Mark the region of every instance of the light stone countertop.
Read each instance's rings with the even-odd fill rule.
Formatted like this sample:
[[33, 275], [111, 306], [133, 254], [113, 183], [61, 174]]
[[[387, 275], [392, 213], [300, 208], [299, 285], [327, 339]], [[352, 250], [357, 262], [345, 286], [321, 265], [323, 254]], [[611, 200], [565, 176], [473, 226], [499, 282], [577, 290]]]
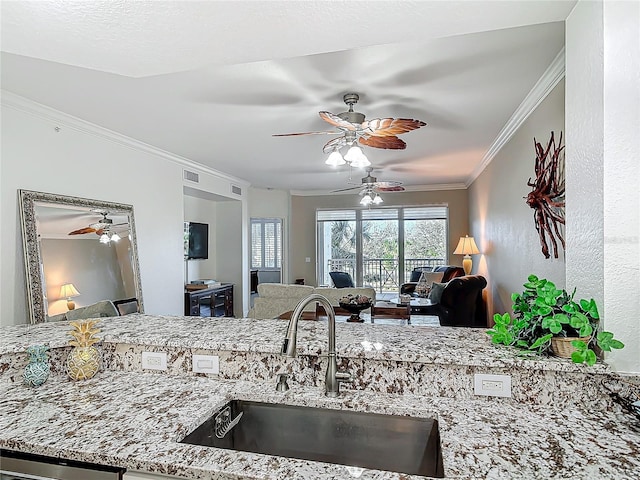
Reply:
[[[518, 355], [515, 349], [493, 345], [485, 329], [399, 325], [336, 323], [336, 344], [338, 355], [344, 357], [440, 364], [507, 368], [515, 366], [537, 370], [572, 372], [605, 373], [611, 370], [602, 362], [590, 367], [552, 358], [526, 358]], [[102, 318], [98, 325], [102, 330], [99, 335], [105, 343], [148, 345], [226, 351], [240, 351], [279, 354], [287, 326], [286, 320], [269, 320], [141, 315], [129, 315], [124, 317]], [[66, 334], [71, 328], [66, 321], [41, 324], [4, 327], [0, 329], [0, 354], [24, 352], [27, 346], [34, 344], [45, 344], [52, 348], [65, 347], [70, 337]], [[312, 355], [327, 354], [327, 322], [301, 320], [298, 327], [297, 353]]]
[[[41, 387], [34, 389], [19, 383], [0, 382], [0, 448], [199, 479], [221, 479], [325, 480], [353, 478], [344, 466], [176, 443], [231, 398], [239, 399], [438, 418], [446, 478], [475, 479], [637, 479], [640, 471], [640, 426], [633, 417], [616, 411], [588, 412], [575, 409], [566, 411], [535, 405], [515, 405], [498, 401], [459, 401], [451, 399], [345, 391], [337, 400], [325, 397], [321, 389], [292, 385], [290, 392], [276, 393], [273, 384], [223, 381], [206, 378], [103, 371], [91, 380], [76, 383], [61, 376], [53, 376]], [[365, 469], [359, 479], [411, 480], [420, 477]]]
[[[0, 447], [20, 451], [200, 479], [324, 480], [353, 478], [344, 466], [176, 443], [231, 398], [238, 399], [438, 418], [446, 477], [465, 479], [637, 479], [640, 468], [640, 424], [636, 418], [620, 411], [616, 404], [601, 410], [562, 405], [524, 404], [502, 399], [458, 399], [408, 393], [403, 395], [346, 389], [337, 400], [325, 397], [321, 388], [292, 383], [290, 392], [276, 393], [274, 382], [217, 380], [213, 378], [105, 370], [87, 382], [74, 382], [54, 373], [44, 385], [34, 389], [21, 384], [17, 375], [0, 375]], [[521, 359], [513, 350], [493, 346], [484, 330], [338, 323], [337, 328], [338, 356], [387, 360], [391, 359], [439, 364], [517, 366], [560, 373], [594, 371], [565, 361]], [[103, 343], [146, 345], [228, 351], [279, 352], [287, 321], [136, 315], [101, 320]], [[54, 349], [67, 346], [69, 326], [65, 323], [0, 328], [0, 355], [5, 358], [20, 355], [24, 362], [24, 350], [29, 344], [44, 343]], [[326, 351], [326, 323], [306, 321], [299, 324], [298, 352], [315, 356]], [[359, 478], [407, 480], [419, 477], [365, 469]], [[596, 371], [607, 372], [609, 367], [601, 363]]]

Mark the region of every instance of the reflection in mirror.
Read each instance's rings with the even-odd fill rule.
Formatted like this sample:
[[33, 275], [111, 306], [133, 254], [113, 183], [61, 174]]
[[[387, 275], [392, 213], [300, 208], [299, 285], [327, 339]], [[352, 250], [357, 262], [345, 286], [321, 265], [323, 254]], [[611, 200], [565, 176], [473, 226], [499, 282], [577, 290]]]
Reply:
[[61, 319], [69, 309], [84, 307], [108, 300], [117, 304], [125, 300], [137, 299], [138, 312], [143, 312], [143, 306], [133, 209], [131, 205], [30, 191], [20, 190], [20, 200], [29, 310], [31, 323]]

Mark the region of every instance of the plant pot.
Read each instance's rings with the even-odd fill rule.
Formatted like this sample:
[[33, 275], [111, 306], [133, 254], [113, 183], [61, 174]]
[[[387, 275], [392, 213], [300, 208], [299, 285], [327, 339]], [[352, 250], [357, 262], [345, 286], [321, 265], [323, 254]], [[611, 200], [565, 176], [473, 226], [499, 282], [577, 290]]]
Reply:
[[580, 340], [586, 343], [587, 345], [591, 338], [592, 337], [552, 337], [551, 342], [551, 350], [554, 355], [563, 358], [571, 358], [571, 354], [575, 351], [575, 347], [570, 343], [575, 340]]

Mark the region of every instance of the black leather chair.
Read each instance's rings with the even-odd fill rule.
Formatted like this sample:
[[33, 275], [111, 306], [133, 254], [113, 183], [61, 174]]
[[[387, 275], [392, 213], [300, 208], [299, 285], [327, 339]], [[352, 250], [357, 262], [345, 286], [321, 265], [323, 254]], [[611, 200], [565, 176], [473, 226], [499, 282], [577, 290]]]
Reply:
[[355, 286], [353, 280], [351, 276], [348, 272], [334, 271], [329, 273], [330, 276], [336, 288], [354, 288]]
[[447, 266], [439, 266], [432, 269], [429, 267], [418, 267], [414, 268], [411, 274], [410, 281], [401, 285], [400, 290], [400, 294], [413, 294], [416, 286], [423, 271], [443, 272], [443, 276], [441, 282], [445, 283], [456, 277], [464, 276], [465, 274], [463, 267], [446, 265]]
[[439, 302], [422, 308], [420, 313], [426, 315], [437, 315], [441, 326], [477, 327], [486, 328], [487, 324], [486, 310], [482, 294], [482, 290], [486, 287], [487, 283], [485, 278], [479, 274], [452, 278], [444, 288]]

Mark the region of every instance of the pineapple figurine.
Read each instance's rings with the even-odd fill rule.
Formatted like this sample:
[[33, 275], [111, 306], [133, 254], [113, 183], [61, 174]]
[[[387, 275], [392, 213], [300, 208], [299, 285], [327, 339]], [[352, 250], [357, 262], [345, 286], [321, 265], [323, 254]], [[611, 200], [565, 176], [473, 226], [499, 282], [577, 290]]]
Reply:
[[45, 345], [33, 345], [25, 349], [29, 355], [29, 360], [24, 370], [23, 375], [24, 382], [30, 386], [36, 387], [42, 385], [47, 379], [50, 373], [50, 366], [48, 360], [48, 356], [47, 352], [49, 348]]
[[75, 328], [68, 333], [75, 338], [68, 343], [74, 347], [67, 357], [67, 371], [70, 378], [74, 380], [86, 380], [91, 378], [96, 374], [100, 367], [100, 363], [101, 359], [99, 351], [92, 345], [101, 340], [95, 336], [100, 330], [94, 327], [98, 320], [90, 320], [88, 321], [73, 321], [69, 324]]

